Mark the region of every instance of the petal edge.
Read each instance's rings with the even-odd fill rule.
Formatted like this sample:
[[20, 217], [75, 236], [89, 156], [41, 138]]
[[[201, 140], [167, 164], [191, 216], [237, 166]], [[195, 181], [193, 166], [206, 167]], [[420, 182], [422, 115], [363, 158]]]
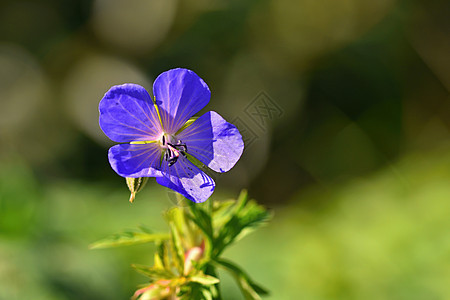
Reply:
[[166, 161], [163, 161], [162, 166], [162, 176], [156, 178], [157, 183], [161, 185], [169, 188], [179, 193], [188, 199], [196, 203], [200, 203], [206, 201], [213, 193], [215, 186], [214, 180], [194, 165], [185, 157], [180, 157], [176, 163], [169, 167]]
[[158, 139], [157, 138], [161, 130], [155, 107], [147, 91], [140, 85], [128, 83], [111, 87], [105, 94], [99, 104], [99, 124], [104, 133], [112, 140], [116, 142], [146, 141]]
[[172, 134], [176, 133], [186, 122], [187, 120], [207, 105], [210, 99], [211, 93], [207, 85], [197, 74], [192, 71], [187, 69], [177, 68], [161, 73], [156, 79], [153, 86], [153, 93], [161, 115], [161, 119], [165, 132]]
[[213, 110], [203, 115], [179, 134], [178, 138], [184, 142], [188, 148], [188, 153], [192, 155], [213, 170], [217, 172], [227, 172], [235, 165], [243, 153], [244, 145], [241, 135], [238, 130], [233, 124], [229, 123]]

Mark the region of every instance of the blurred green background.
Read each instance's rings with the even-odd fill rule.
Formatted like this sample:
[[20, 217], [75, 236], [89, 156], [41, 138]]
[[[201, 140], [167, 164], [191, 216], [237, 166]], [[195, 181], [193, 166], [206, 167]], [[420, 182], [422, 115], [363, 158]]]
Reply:
[[[98, 102], [110, 86], [127, 82], [139, 83], [149, 90], [158, 73], [177, 67], [191, 68], [210, 85], [212, 98], [206, 110], [215, 110], [239, 127], [247, 145], [241, 160], [232, 171], [216, 177], [217, 187], [212, 199], [235, 197], [241, 188], [248, 188], [251, 196], [274, 211], [276, 217], [268, 226], [246, 238], [224, 255], [238, 261], [256, 281], [271, 289], [271, 299], [450, 299], [450, 1], [441, 0], [421, 1], [317, 0], [42, 0], [36, 1], [6, 0], [0, 1], [0, 299], [127, 299], [145, 278], [131, 270], [130, 263], [152, 264], [152, 245], [102, 250], [87, 250], [89, 244], [109, 234], [143, 225], [165, 231], [161, 213], [173, 204], [169, 192], [152, 181], [130, 206], [125, 182], [110, 169], [106, 154], [111, 143], [98, 128]], [[223, 276], [225, 299], [242, 299], [231, 279]]]

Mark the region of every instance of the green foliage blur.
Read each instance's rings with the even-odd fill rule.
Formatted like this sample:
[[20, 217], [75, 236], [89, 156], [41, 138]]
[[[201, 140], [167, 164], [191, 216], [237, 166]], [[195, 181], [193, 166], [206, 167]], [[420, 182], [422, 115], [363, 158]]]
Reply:
[[[274, 220], [264, 229], [254, 232], [224, 253], [270, 290], [269, 299], [450, 299], [450, 63], [449, 1], [439, 0], [324, 1], [308, 0], [63, 0], [4, 0], [0, 2], [0, 299], [129, 299], [139, 283], [145, 282], [145, 277], [134, 272], [130, 264], [152, 265], [154, 247], [147, 244], [114, 249], [88, 250], [88, 245], [104, 236], [143, 225], [157, 231], [167, 232], [161, 213], [177, 203], [172, 194], [151, 180], [131, 205], [125, 181], [110, 169], [106, 153], [111, 143], [98, 127], [98, 103], [110, 86], [127, 82], [139, 83], [151, 91], [152, 81], [162, 72], [179, 66], [192, 69], [209, 84], [213, 95], [206, 110], [215, 110], [238, 126], [247, 145], [241, 160], [231, 172], [213, 177], [217, 184], [214, 200], [234, 199], [242, 188], [248, 188], [250, 196], [274, 211]], [[225, 299], [242, 299], [231, 277], [220, 273]]]

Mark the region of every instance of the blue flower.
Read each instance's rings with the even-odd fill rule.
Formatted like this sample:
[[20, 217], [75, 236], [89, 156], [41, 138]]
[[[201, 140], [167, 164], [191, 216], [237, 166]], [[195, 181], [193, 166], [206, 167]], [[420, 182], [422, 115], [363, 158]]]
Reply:
[[192, 123], [187, 122], [209, 102], [211, 93], [205, 82], [192, 71], [178, 68], [170, 70], [159, 75], [154, 83], [153, 89], [154, 101], [143, 87], [136, 84], [126, 84], [114, 86], [105, 94], [99, 105], [99, 124], [104, 133], [113, 141], [121, 143], [110, 148], [108, 154], [109, 162], [116, 173], [123, 177], [156, 177], [156, 181], [161, 185], [169, 188], [198, 203], [207, 200], [213, 192], [215, 185], [214, 180], [190, 161], [195, 159], [216, 172], [226, 172], [234, 166], [242, 154], [244, 146], [241, 135], [235, 126], [225, 121], [218, 113], [211, 111], [201, 116]]

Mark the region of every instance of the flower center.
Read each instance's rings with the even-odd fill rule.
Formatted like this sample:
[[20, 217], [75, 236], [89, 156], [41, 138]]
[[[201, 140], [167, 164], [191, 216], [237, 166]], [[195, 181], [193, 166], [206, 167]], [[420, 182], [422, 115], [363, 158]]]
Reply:
[[163, 134], [161, 137], [160, 144], [162, 148], [166, 149], [164, 153], [164, 160], [168, 161], [168, 166], [171, 166], [176, 163], [180, 155], [180, 154], [185, 157], [186, 157], [187, 147], [181, 140], [179, 140], [175, 137], [168, 134]]

